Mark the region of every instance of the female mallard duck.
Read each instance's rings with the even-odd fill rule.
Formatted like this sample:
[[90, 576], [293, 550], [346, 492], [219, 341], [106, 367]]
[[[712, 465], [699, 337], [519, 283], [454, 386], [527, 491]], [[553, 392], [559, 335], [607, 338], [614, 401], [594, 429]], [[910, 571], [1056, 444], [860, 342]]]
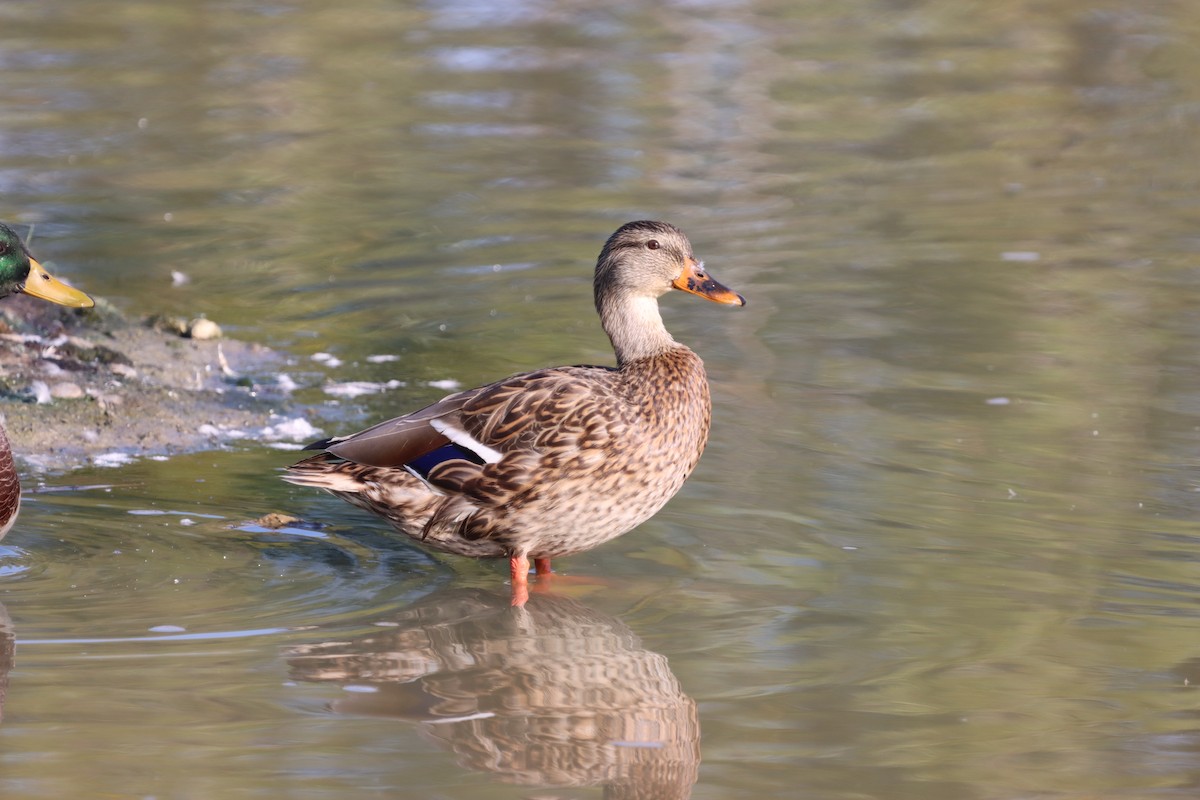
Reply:
[[[66, 306], [82, 308], [92, 307], [94, 303], [89, 296], [64, 284], [53, 277], [33, 258], [17, 233], [0, 222], [0, 297], [18, 293], [24, 293]], [[0, 425], [0, 539], [6, 534], [16, 520], [20, 504], [20, 486], [9, 441], [2, 425]]]
[[673, 287], [720, 303], [743, 306], [745, 299], [709, 277], [682, 231], [664, 222], [640, 221], [624, 225], [605, 242], [594, 272], [594, 302], [615, 351], [618, 366], [565, 366], [520, 374], [486, 386], [453, 394], [430, 406], [346, 437], [333, 437], [307, 446], [327, 451], [288, 467], [287, 481], [322, 488], [349, 502], [384, 517], [399, 531], [435, 550], [466, 556], [510, 559], [514, 606], [527, 601], [529, 560], [534, 559], [538, 576], [550, 571], [550, 559], [588, 550], [626, 532], [654, 515], [680, 488], [700, 458], [708, 437], [711, 403], [702, 359], [670, 336], [660, 317], [657, 298]]

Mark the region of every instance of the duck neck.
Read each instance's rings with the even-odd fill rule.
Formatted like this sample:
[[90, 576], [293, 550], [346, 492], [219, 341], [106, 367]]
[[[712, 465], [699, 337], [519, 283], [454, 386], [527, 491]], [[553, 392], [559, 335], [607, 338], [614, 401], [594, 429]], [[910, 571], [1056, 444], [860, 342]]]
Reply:
[[678, 346], [663, 324], [656, 298], [647, 296], [624, 295], [597, 297], [597, 307], [601, 317], [602, 326], [612, 343], [617, 359], [618, 367], [637, 360], [658, 356]]

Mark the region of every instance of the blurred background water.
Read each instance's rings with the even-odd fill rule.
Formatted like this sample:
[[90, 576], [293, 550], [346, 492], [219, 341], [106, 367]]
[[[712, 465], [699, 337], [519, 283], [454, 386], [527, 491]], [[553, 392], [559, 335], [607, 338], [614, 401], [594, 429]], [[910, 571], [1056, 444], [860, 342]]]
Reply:
[[[232, 335], [286, 352], [305, 401], [323, 404], [345, 433], [440, 397], [435, 381], [473, 385], [539, 365], [606, 362], [611, 356], [591, 310], [590, 269], [604, 237], [631, 218], [664, 218], [684, 228], [714, 274], [750, 300], [739, 313], [671, 296], [663, 301], [667, 326], [707, 360], [716, 406], [713, 439], [696, 475], [663, 513], [623, 539], [555, 565], [568, 574], [603, 580], [507, 612], [502, 566], [429, 556], [336, 499], [278, 481], [290, 454], [251, 443], [172, 459], [31, 475], [22, 520], [0, 546], [0, 792], [4, 797], [839, 798], [1192, 798], [1197, 790], [1200, 579], [1200, 313], [1200, 6], [1183, 3], [869, 0], [842, 2], [408, 2], [404, 0], [6, 0], [0, 7], [0, 218], [35, 227], [34, 250], [71, 280], [129, 312], [207, 313]], [[351, 401], [324, 396], [321, 381], [404, 381], [403, 387]], [[269, 511], [289, 511], [328, 527], [267, 531], [248, 522]]]

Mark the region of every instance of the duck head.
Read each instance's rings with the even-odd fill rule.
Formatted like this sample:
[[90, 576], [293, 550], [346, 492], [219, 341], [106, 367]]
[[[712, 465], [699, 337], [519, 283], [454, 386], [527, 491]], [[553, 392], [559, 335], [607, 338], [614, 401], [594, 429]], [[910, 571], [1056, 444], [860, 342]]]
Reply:
[[0, 297], [16, 293], [24, 293], [68, 307], [87, 308], [94, 306], [94, 301], [87, 295], [63, 283], [49, 274], [47, 270], [33, 258], [17, 233], [6, 225], [0, 222]]
[[594, 284], [597, 308], [601, 310], [602, 298], [612, 295], [631, 297], [658, 297], [674, 288], [723, 304], [744, 306], [746, 301], [741, 295], [727, 288], [709, 276], [702, 262], [695, 258], [690, 242], [682, 231], [669, 223], [643, 220], [627, 223], [613, 233], [604, 246], [597, 264]]

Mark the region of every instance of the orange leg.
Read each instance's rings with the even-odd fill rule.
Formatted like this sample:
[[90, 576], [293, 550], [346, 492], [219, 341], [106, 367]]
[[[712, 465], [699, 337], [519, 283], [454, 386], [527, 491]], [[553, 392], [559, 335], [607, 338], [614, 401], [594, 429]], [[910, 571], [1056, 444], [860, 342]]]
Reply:
[[517, 607], [523, 607], [529, 599], [528, 575], [529, 569], [529, 559], [524, 555], [510, 557], [510, 568], [512, 587], [512, 598], [511, 605]]
[[548, 575], [552, 573], [550, 558], [535, 558], [534, 561], [536, 573], [539, 576]]

